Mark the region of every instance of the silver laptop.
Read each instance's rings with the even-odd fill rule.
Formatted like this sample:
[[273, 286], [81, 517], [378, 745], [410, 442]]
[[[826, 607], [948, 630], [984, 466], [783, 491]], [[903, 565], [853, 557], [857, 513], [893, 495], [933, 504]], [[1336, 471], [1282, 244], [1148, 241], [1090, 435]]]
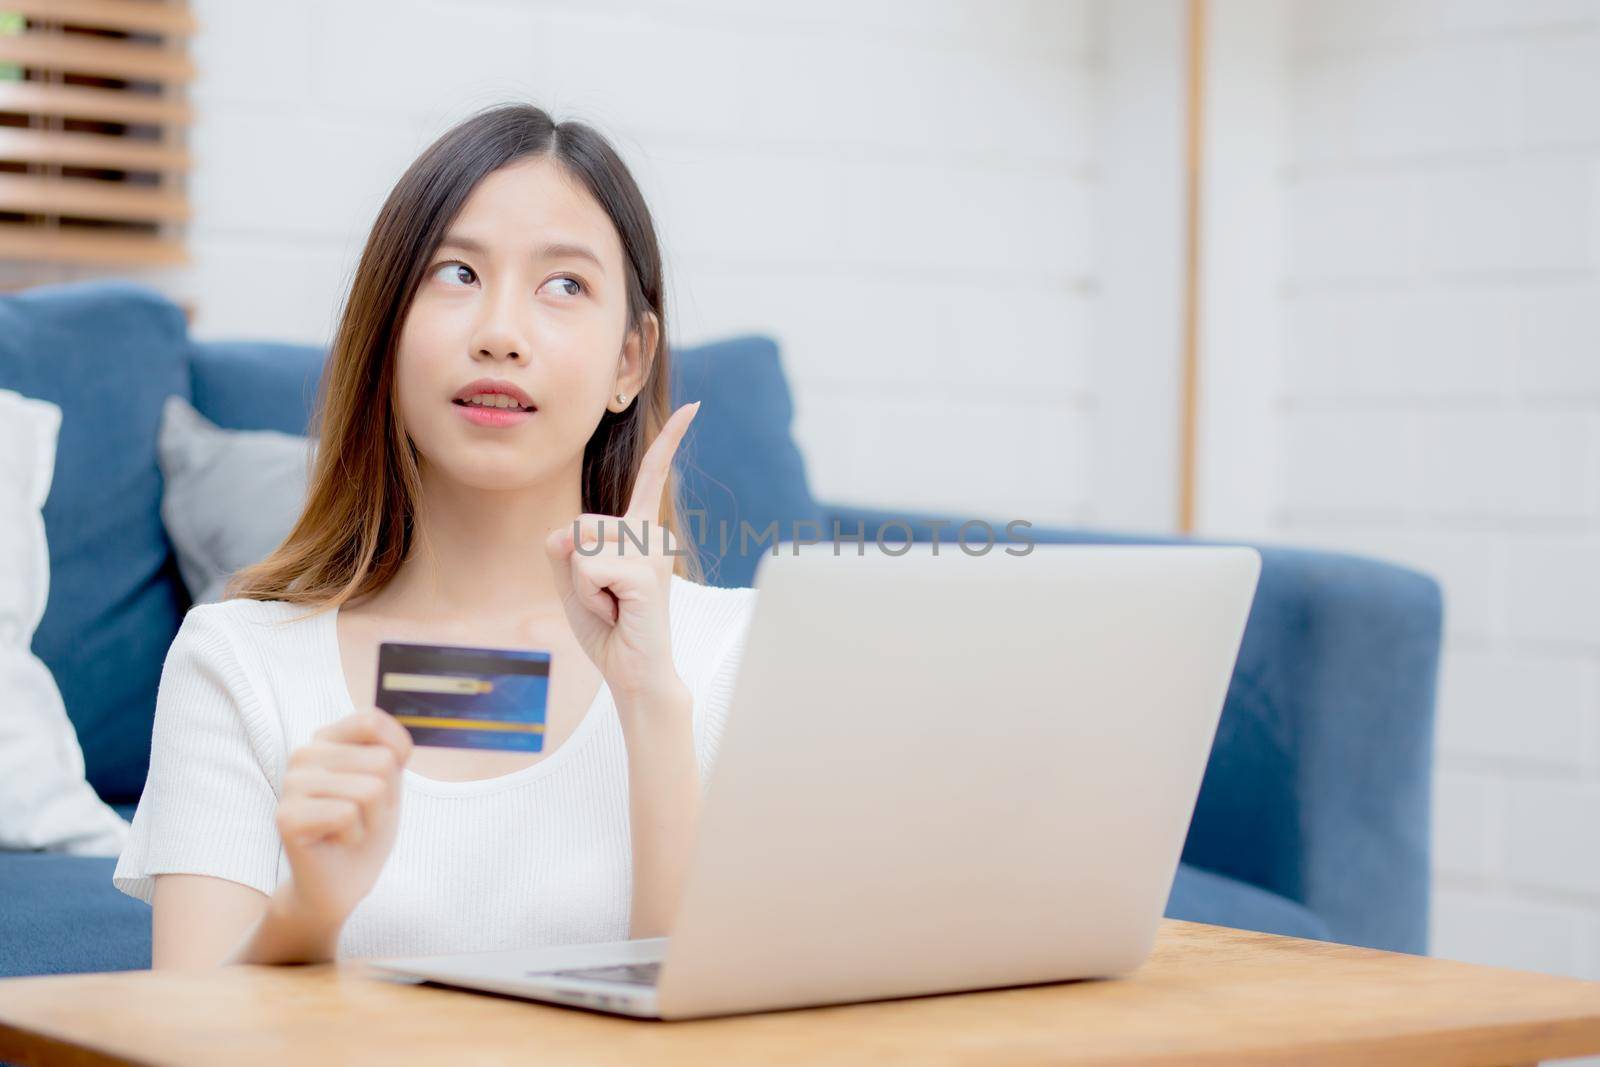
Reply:
[[1256, 585], [1260, 556], [1248, 547], [1046, 546], [968, 555], [955, 545], [913, 545], [901, 556], [825, 543], [763, 559], [755, 583], [760, 592], [718, 756], [707, 784], [691, 865], [670, 938], [370, 962], [389, 974], [641, 1017], [680, 1019], [1110, 976], [1134, 971], [1150, 953], [1180, 856]]

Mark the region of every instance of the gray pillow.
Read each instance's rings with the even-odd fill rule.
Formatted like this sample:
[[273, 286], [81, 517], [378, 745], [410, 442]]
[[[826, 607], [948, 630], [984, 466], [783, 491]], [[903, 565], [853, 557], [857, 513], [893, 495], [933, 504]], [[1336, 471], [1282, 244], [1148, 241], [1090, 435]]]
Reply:
[[225, 430], [210, 422], [183, 399], [174, 395], [165, 402], [158, 438], [158, 462], [165, 482], [160, 513], [169, 537], [174, 544], [181, 576], [195, 604], [220, 600], [227, 579], [237, 570], [263, 559], [284, 540], [303, 509], [314, 444], [309, 438], [272, 431]]

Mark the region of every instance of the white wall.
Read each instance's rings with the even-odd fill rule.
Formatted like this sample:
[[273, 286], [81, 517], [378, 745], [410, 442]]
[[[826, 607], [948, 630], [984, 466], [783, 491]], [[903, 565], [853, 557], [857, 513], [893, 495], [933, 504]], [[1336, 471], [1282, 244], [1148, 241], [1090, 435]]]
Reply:
[[962, 1], [752, 5], [719, 0], [569, 4], [473, 0], [337, 0], [254, 5], [198, 0], [193, 265], [158, 280], [198, 305], [197, 335], [328, 339], [364, 235], [386, 191], [429, 140], [477, 107], [516, 98], [592, 123], [615, 140], [650, 202], [666, 247], [672, 338], [682, 344], [752, 330], [778, 337], [797, 400], [797, 432], [822, 498], [1050, 522], [1082, 518], [1090, 486], [1090, 332], [1096, 301], [1097, 100], [1102, 36], [1094, 0], [1045, 4]]
[[1290, 11], [1281, 0], [1212, 0], [1205, 35], [1207, 76], [1200, 117], [1202, 132], [1198, 343], [1199, 353], [1195, 526], [1200, 530], [1251, 540], [1272, 538], [1281, 467], [1281, 423], [1277, 406], [1282, 383], [1283, 279], [1286, 215], [1283, 175], [1287, 128], [1286, 49]]
[[1086, 445], [1092, 458], [1088, 519], [1097, 528], [1169, 532], [1178, 521], [1182, 343], [1184, 306], [1185, 114], [1188, 24], [1185, 0], [1140, 0], [1136, 3], [1108, 3], [1104, 6], [1105, 58], [1100, 108], [1104, 178], [1095, 203], [1099, 231], [1098, 289], [1091, 362], [1092, 435]]
[[[1283, 541], [1341, 547], [1414, 563], [1444, 582], [1448, 617], [1439, 722], [1433, 948], [1440, 955], [1600, 978], [1600, 228], [1600, 3], [1489, 0], [1470, 5], [1406, 0], [1336, 4], [1306, 0], [1288, 5], [1279, 85], [1288, 121], [1257, 126], [1263, 140], [1278, 136], [1284, 165], [1277, 193], [1259, 202], [1285, 219], [1279, 289], [1275, 400], [1263, 407], [1245, 396], [1237, 411], [1279, 463], [1265, 531]], [[1213, 532], [1248, 527], [1251, 510], [1213, 512]]]

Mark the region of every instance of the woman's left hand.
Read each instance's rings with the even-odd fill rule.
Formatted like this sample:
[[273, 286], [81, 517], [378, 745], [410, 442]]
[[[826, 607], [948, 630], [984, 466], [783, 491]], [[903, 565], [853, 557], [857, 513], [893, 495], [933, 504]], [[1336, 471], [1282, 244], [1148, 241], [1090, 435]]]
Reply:
[[[620, 709], [672, 694], [683, 686], [672, 660], [669, 621], [670, 576], [680, 548], [658, 518], [674, 455], [700, 404], [696, 403], [675, 410], [645, 454], [626, 513], [621, 517], [584, 513], [573, 523], [551, 531], [545, 542], [557, 586], [573, 632], [606, 681]], [[584, 546], [574, 542], [574, 527]]]

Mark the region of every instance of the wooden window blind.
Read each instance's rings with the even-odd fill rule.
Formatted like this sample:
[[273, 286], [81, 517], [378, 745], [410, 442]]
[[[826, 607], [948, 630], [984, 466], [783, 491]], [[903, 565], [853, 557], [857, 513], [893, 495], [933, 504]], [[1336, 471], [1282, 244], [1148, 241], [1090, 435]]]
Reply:
[[0, 0], [0, 261], [118, 265], [166, 265], [186, 261], [183, 228], [189, 213], [185, 186], [190, 160], [185, 144], [191, 114], [184, 95], [194, 72], [186, 50], [195, 25], [184, 0]]

